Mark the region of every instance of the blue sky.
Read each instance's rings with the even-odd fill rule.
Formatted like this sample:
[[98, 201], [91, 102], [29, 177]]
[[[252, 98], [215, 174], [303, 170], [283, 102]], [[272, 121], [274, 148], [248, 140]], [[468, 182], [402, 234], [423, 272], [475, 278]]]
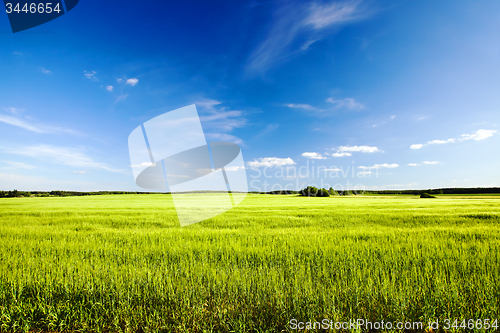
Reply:
[[[251, 190], [264, 190], [264, 182], [294, 189], [310, 184], [344, 187], [356, 185], [375, 189], [500, 186], [498, 147], [500, 143], [500, 38], [499, 1], [440, 1], [199, 1], [152, 1], [137, 3], [82, 0], [70, 13], [39, 27], [12, 34], [6, 13], [0, 17], [0, 190], [142, 190], [134, 184], [126, 140], [133, 129], [156, 115], [195, 103], [208, 141], [230, 141], [241, 145]], [[283, 167], [310, 172], [278, 174]], [[311, 170], [324, 167], [319, 176]]]

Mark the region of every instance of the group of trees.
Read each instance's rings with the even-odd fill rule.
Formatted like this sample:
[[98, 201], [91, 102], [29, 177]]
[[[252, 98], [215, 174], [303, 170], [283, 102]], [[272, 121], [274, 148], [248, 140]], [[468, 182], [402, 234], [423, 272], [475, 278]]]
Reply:
[[49, 192], [37, 191], [26, 192], [24, 191], [20, 191], [16, 190], [10, 191], [0, 191], [0, 198], [25, 197], [29, 197], [33, 196], [40, 197], [49, 197], [53, 196], [57, 197], [80, 196], [103, 195], [110, 195], [133, 194], [149, 194], [154, 193], [159, 194], [156, 192], [137, 192], [115, 191], [110, 191], [88, 192], [66, 191], [57, 190]]

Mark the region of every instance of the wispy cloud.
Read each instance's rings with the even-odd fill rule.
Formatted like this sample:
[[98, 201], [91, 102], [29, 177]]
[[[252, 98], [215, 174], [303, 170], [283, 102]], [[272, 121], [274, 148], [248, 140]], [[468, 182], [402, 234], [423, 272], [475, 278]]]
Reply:
[[42, 134], [55, 133], [61, 133], [80, 134], [79, 132], [70, 129], [66, 129], [58, 127], [50, 126], [42, 124], [37, 124], [25, 119], [18, 117], [7, 115], [0, 114], [0, 122], [1, 122], [27, 130], [33, 132]]
[[14, 55], [23, 56], [23, 53], [19, 52], [13, 52]]
[[4, 161], [2, 162], [10, 167], [7, 168], [14, 169], [34, 169], [37, 167], [20, 162], [10, 161]]
[[227, 107], [222, 107], [218, 106], [223, 103], [216, 100], [206, 99], [202, 99], [195, 102], [194, 104], [198, 107], [201, 114], [200, 119], [207, 127], [210, 130], [226, 132], [231, 132], [233, 129], [245, 127], [247, 123], [247, 119], [243, 118], [243, 112], [238, 110], [231, 110]]
[[126, 80], [126, 84], [128, 84], [132, 86], [134, 86], [140, 81], [136, 78], [131, 78]]
[[250, 168], [267, 167], [275, 167], [280, 166], [295, 165], [296, 163], [290, 158], [267, 157], [266, 157], [264, 158], [260, 158], [253, 161], [247, 162], [247, 164]]
[[396, 168], [400, 166], [397, 164], [392, 164], [384, 163], [382, 164], [375, 164], [372, 166], [361, 166], [357, 167], [360, 169], [367, 170], [375, 169], [390, 168]]
[[14, 107], [7, 107], [9, 108], [4, 108], [4, 110], [12, 114], [16, 114], [15, 115], [19, 114], [24, 111], [23, 109], [19, 109]]
[[43, 74], [52, 74], [52, 72], [51, 71], [46, 69], [43, 67], [41, 67], [41, 70]]
[[6, 153], [32, 157], [33, 158], [52, 162], [73, 167], [97, 169], [101, 169], [117, 173], [126, 173], [126, 170], [115, 169], [104, 163], [98, 162], [85, 154], [78, 149], [73, 148], [52, 146], [53, 145], [37, 144], [39, 145], [27, 146], [21, 146], [13, 148], [0, 147], [0, 149]]
[[341, 108], [346, 108], [350, 110], [361, 110], [365, 108], [366, 107], [362, 104], [356, 101], [353, 98], [335, 99], [331, 97], [327, 98], [326, 102], [334, 104], [334, 107], [338, 109]]
[[478, 141], [486, 139], [493, 136], [498, 131], [494, 130], [489, 130], [481, 129], [471, 134], [462, 134], [460, 138], [456, 139], [452, 138], [445, 140], [433, 140], [429, 141], [425, 144], [414, 144], [410, 146], [410, 149], [420, 149], [425, 146], [437, 144], [445, 144], [459, 142], [469, 140], [473, 140]]
[[98, 81], [98, 79], [95, 75], [98, 73], [96, 71], [92, 71], [90, 72], [84, 71], [84, 76], [88, 79], [95, 81]]
[[110, 85], [111, 86], [107, 86], [106, 89], [111, 92], [113, 91], [114, 87]]
[[215, 140], [225, 142], [231, 142], [236, 144], [241, 145], [243, 144], [243, 140], [233, 135], [228, 134], [224, 133], [207, 133], [206, 136], [207, 138], [212, 140], [213, 141]]
[[300, 155], [309, 159], [325, 159], [327, 158], [318, 153], [314, 152], [305, 152]]
[[290, 108], [298, 108], [303, 109], [309, 111], [324, 111], [324, 110], [317, 108], [307, 104], [296, 104], [290, 103], [284, 105]]
[[128, 96], [128, 94], [123, 94], [121, 95], [116, 98], [116, 102], [119, 102], [126, 99]]
[[87, 174], [91, 172], [87, 171], [74, 171], [71, 173], [76, 174]]
[[408, 166], [417, 167], [415, 166], [420, 166], [423, 164], [413, 163], [409, 163]]
[[327, 102], [334, 105], [331, 107], [320, 108], [307, 104], [301, 104], [287, 103], [283, 105], [287, 107], [298, 109], [302, 109], [317, 114], [326, 113], [343, 109], [354, 110], [361, 110], [366, 107], [352, 98], [335, 99], [330, 97], [326, 99], [326, 103]]
[[436, 165], [442, 163], [438, 161], [423, 161], [422, 163], [425, 165]]
[[335, 31], [334, 27], [338, 27], [352, 21], [359, 19], [364, 15], [364, 11], [360, 8], [359, 1], [345, 1], [343, 2], [319, 3], [286, 2], [274, 13], [274, 23], [271, 27], [267, 36], [264, 40], [251, 54], [247, 62], [247, 72], [252, 73], [263, 74], [270, 68], [279, 62], [283, 62], [292, 56], [300, 54], [304, 52], [315, 42], [324, 38], [330, 33]]

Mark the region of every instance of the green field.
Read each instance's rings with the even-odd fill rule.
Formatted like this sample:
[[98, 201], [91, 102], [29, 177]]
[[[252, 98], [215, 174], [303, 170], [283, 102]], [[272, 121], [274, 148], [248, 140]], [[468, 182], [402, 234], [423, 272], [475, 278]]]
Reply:
[[500, 196], [440, 196], [435, 199], [422, 199], [410, 195], [392, 196], [309, 198], [293, 196], [250, 195], [240, 206], [212, 219], [183, 228], [179, 227], [170, 195], [115, 195], [108, 196], [29, 198], [0, 199], [0, 331], [162, 332], [272, 332], [289, 331], [289, 320], [313, 321], [325, 318], [338, 321], [360, 318], [389, 321], [428, 321], [438, 319], [500, 319]]

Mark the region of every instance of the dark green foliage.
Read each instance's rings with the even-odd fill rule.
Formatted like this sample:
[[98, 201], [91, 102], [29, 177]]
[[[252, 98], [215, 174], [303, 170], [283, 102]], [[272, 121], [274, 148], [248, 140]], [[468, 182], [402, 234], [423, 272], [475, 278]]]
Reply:
[[332, 197], [333, 195], [337, 196], [340, 194], [336, 191], [331, 187], [330, 186], [329, 193]]
[[431, 195], [427, 193], [422, 193], [420, 196], [420, 198], [436, 198], [436, 197]]
[[318, 188], [311, 186], [309, 186], [304, 189], [300, 191], [300, 195], [310, 197], [329, 197], [330, 195], [328, 190], [324, 189], [325, 188], [319, 189]]

